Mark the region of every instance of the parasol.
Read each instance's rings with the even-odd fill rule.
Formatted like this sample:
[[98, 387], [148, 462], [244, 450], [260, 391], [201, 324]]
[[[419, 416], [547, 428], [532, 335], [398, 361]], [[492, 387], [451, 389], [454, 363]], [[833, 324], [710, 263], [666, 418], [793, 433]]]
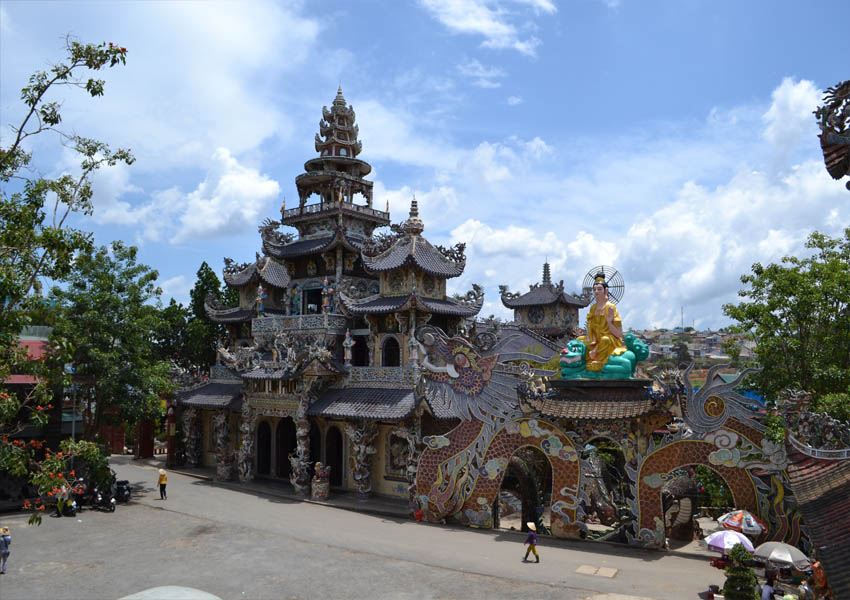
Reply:
[[725, 514], [717, 519], [718, 523], [725, 529], [736, 531], [746, 534], [757, 536], [768, 529], [767, 524], [748, 511], [744, 510], [736, 510]]
[[744, 535], [736, 531], [728, 530], [721, 530], [715, 532], [704, 538], [709, 549], [725, 554], [729, 552], [736, 544], [741, 543], [750, 553], [754, 550], [752, 542]]
[[774, 564], [780, 566], [792, 566], [801, 572], [807, 570], [812, 566], [809, 558], [801, 551], [795, 547], [785, 543], [776, 541], [770, 541], [762, 544], [757, 547], [754, 552], [754, 557]]

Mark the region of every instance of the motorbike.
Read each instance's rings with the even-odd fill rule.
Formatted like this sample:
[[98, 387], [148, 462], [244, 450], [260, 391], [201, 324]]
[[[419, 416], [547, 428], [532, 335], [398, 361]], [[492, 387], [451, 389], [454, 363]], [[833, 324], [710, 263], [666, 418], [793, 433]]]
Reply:
[[116, 501], [121, 502], [129, 502], [131, 495], [131, 488], [130, 484], [128, 480], [117, 480], [116, 483], [116, 492], [115, 497]]
[[96, 508], [110, 512], [115, 512], [116, 500], [110, 490], [101, 489], [94, 485], [90, 497], [90, 504], [92, 508]]

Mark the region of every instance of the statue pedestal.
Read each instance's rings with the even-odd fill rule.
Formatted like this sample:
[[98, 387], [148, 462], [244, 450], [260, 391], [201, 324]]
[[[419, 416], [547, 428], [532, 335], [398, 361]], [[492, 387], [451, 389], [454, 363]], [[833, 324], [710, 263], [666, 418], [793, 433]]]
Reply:
[[321, 480], [313, 479], [312, 483], [311, 498], [314, 500], [326, 500], [329, 495], [329, 480]]

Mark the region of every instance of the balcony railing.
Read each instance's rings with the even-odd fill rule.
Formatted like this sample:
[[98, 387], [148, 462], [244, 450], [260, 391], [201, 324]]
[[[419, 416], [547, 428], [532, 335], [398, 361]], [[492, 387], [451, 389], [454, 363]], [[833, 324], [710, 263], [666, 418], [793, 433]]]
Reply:
[[389, 213], [349, 202], [341, 202], [336, 201], [332, 202], [318, 203], [285, 210], [282, 214], [282, 219], [285, 220], [295, 217], [323, 212], [329, 212], [338, 210], [341, 204], [343, 210], [347, 210], [382, 219], [389, 219]]
[[793, 435], [789, 435], [789, 440], [791, 443], [797, 450], [806, 455], [815, 458], [833, 460], [845, 459], [850, 458], [850, 449], [828, 450], [818, 449], [811, 447], [797, 439]]
[[260, 317], [252, 319], [252, 333], [309, 330], [327, 330], [332, 333], [345, 333], [347, 320], [345, 316], [336, 314], [326, 314], [295, 315], [284, 316], [280, 315]]
[[349, 370], [349, 374], [345, 384], [345, 388], [408, 388], [413, 389], [416, 383], [418, 375], [416, 369], [409, 367], [357, 367], [351, 366]]

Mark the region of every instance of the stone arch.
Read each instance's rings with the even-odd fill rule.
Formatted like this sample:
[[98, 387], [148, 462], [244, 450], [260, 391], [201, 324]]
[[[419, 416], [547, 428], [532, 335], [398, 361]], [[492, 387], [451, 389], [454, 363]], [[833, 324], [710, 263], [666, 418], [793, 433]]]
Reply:
[[327, 429], [325, 436], [325, 454], [326, 464], [331, 467], [330, 481], [330, 485], [335, 486], [342, 486], [344, 481], [343, 472], [345, 463], [344, 460], [344, 440], [341, 428], [335, 425], [330, 425]]
[[492, 505], [496, 500], [511, 456], [521, 447], [528, 446], [540, 449], [549, 461], [552, 473], [552, 496], [550, 530], [555, 537], [579, 537], [585, 526], [577, 520], [580, 497], [579, 483], [581, 474], [578, 451], [567, 435], [554, 424], [537, 419], [521, 418], [506, 425], [494, 436], [485, 453], [476, 483], [462, 510], [464, 516], [474, 524], [477, 518], [484, 518], [484, 513], [488, 514], [489, 526], [492, 526]]
[[689, 466], [701, 465], [711, 469], [723, 479], [732, 494], [736, 508], [747, 510], [760, 517], [757, 489], [751, 475], [745, 468], [714, 464], [709, 459], [709, 455], [718, 449], [713, 442], [702, 440], [676, 440], [651, 452], [640, 465], [636, 484], [638, 492], [638, 506], [637, 523], [639, 544], [661, 546], [664, 542], [663, 510], [661, 492], [664, 485], [669, 479], [666, 475], [677, 469]]

